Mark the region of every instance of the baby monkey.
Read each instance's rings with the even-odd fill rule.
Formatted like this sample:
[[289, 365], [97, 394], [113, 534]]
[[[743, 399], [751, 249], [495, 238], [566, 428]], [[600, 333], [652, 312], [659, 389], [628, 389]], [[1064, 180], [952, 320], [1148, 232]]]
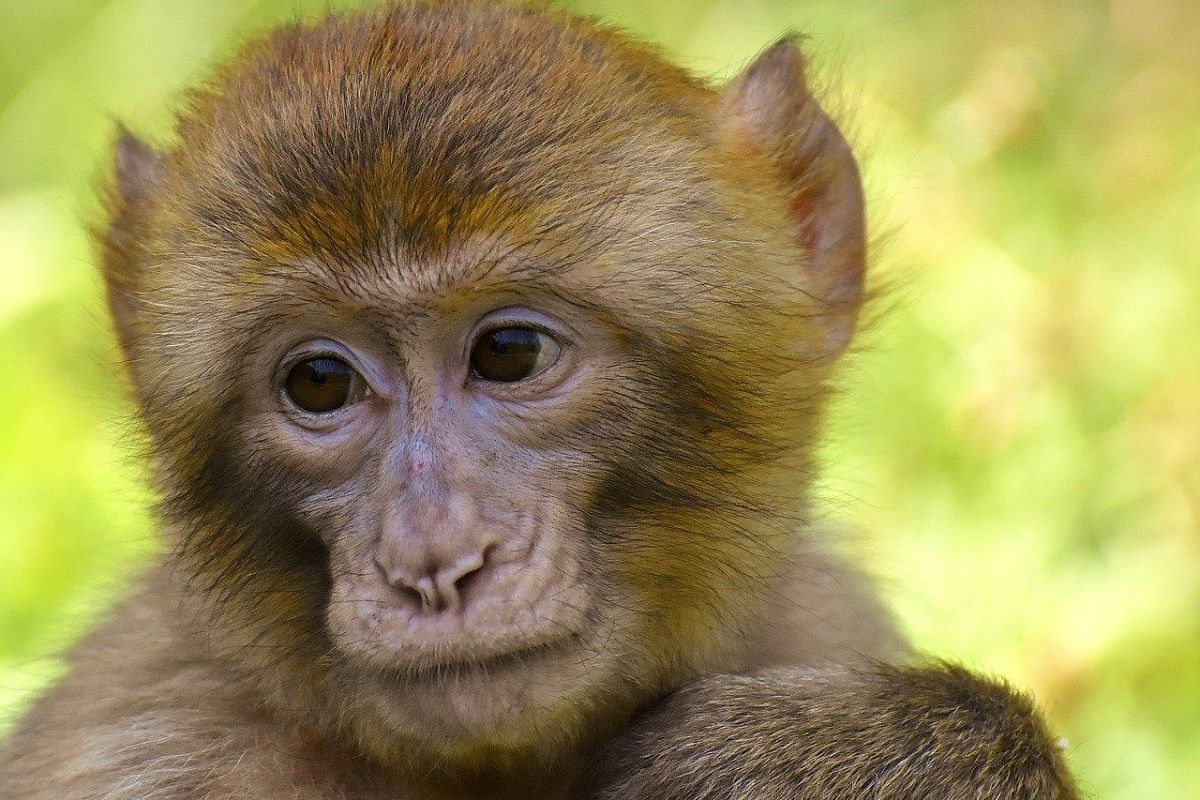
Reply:
[[677, 800], [1077, 798], [1060, 753], [1029, 699], [953, 665], [910, 666], [905, 645], [863, 579], [819, 540], [807, 494], [831, 370], [851, 339], [864, 290], [863, 192], [851, 149], [807, 88], [803, 55], [789, 38], [767, 49], [730, 84], [715, 88], [616, 31], [551, 9], [479, 2], [421, 2], [282, 28], [247, 48], [183, 103], [173, 144], [157, 150], [123, 131], [98, 243], [109, 305], [148, 437], [169, 553], [103, 626], [70, 654], [70, 671], [15, 728], [0, 763], [3, 800], [447, 800], [451, 798]]

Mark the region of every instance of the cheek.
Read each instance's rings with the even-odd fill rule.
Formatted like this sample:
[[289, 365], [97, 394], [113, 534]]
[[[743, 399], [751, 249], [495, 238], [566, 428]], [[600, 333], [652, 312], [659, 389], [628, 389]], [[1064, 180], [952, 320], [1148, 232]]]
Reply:
[[302, 494], [296, 503], [295, 512], [298, 519], [322, 541], [334, 563], [358, 563], [369, 557], [369, 552], [378, 536], [380, 525], [379, 504], [363, 494], [354, 484], [325, 488], [317, 488]]
[[247, 429], [254, 435], [245, 443], [250, 453], [260, 453], [291, 474], [317, 486], [332, 487], [355, 480], [375, 458], [379, 426], [372, 410], [365, 409], [357, 417], [336, 429], [318, 432], [302, 428], [280, 412], [267, 410], [258, 412], [248, 420]]
[[514, 447], [510, 445], [468, 463], [460, 475], [459, 485], [466, 486], [479, 498], [485, 512], [498, 517], [537, 509], [539, 513], [554, 519], [582, 540], [589, 538], [588, 526], [605, 470], [603, 463], [592, 454], [569, 448], [532, 450]]
[[529, 398], [510, 398], [506, 400], [481, 390], [472, 391], [463, 399], [464, 421], [471, 432], [480, 432], [486, 438], [494, 438], [500, 445], [533, 453], [577, 450], [586, 437], [579, 435], [595, 426], [600, 418], [607, 416], [620, 416], [620, 400], [626, 382], [614, 366], [591, 364], [570, 377], [548, 395]]
[[280, 498], [300, 522], [323, 543], [333, 557], [366, 539], [376, 523], [375, 513], [379, 504], [373, 490], [379, 461], [372, 432], [364, 426], [348, 427], [337, 434], [335, 442], [325, 438], [319, 440], [307, 431], [299, 430], [281, 414], [266, 412], [251, 417], [248, 430], [253, 433], [243, 437], [242, 445], [251, 474], [258, 476], [258, 491], [270, 493], [274, 487], [288, 486], [286, 497]]

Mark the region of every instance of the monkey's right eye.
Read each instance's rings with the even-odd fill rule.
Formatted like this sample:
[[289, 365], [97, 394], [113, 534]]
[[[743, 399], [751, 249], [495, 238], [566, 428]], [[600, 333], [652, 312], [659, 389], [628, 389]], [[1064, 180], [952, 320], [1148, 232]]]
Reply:
[[341, 359], [329, 356], [316, 356], [300, 361], [291, 368], [285, 379], [284, 389], [291, 402], [301, 410], [316, 414], [330, 413], [360, 401], [365, 393], [365, 383], [359, 374]]

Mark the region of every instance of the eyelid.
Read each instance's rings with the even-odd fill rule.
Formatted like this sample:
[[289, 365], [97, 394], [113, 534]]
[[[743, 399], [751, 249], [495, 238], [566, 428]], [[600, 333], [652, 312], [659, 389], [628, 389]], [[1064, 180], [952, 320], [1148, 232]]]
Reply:
[[320, 338], [306, 341], [291, 348], [277, 364], [274, 379], [276, 384], [281, 386], [292, 368], [306, 359], [326, 357], [342, 360], [360, 377], [368, 390], [378, 393], [380, 381], [377, 376], [372, 376], [372, 366], [366, 363], [351, 349], [332, 339]]
[[546, 335], [561, 343], [564, 337], [558, 329], [536, 320], [517, 318], [500, 318], [498, 319], [490, 319], [476, 330], [472, 338], [473, 342], [478, 340], [481, 336], [500, 330], [515, 328], [525, 328], [537, 331]]
[[[574, 333], [563, 323], [541, 312], [517, 306], [496, 310], [482, 317], [471, 330], [463, 345], [463, 357], [469, 360], [471, 350], [480, 337], [497, 330], [508, 328], [530, 328], [551, 337], [563, 351], [574, 345]], [[547, 319], [553, 320], [553, 324], [545, 321]]]

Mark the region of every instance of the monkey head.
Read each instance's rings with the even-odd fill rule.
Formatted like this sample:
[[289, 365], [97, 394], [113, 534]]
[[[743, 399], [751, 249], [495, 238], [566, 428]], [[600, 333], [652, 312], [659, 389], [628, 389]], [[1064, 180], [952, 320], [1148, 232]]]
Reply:
[[225, 620], [212, 644], [260, 679], [279, 709], [317, 709], [363, 748], [422, 745], [444, 755], [540, 748], [551, 758], [568, 727], [582, 736], [725, 655], [772, 582], [802, 519], [811, 445], [830, 364], [847, 344], [861, 297], [864, 243], [859, 175], [845, 142], [809, 94], [799, 51], [787, 40], [771, 48], [726, 87], [713, 88], [615, 32], [553, 14], [470, 3], [405, 7], [284, 29], [249, 47], [184, 104], [173, 144], [157, 151], [127, 133], [120, 137], [106, 223], [97, 231], [111, 308], [151, 445], [178, 566], [201, 613]]

